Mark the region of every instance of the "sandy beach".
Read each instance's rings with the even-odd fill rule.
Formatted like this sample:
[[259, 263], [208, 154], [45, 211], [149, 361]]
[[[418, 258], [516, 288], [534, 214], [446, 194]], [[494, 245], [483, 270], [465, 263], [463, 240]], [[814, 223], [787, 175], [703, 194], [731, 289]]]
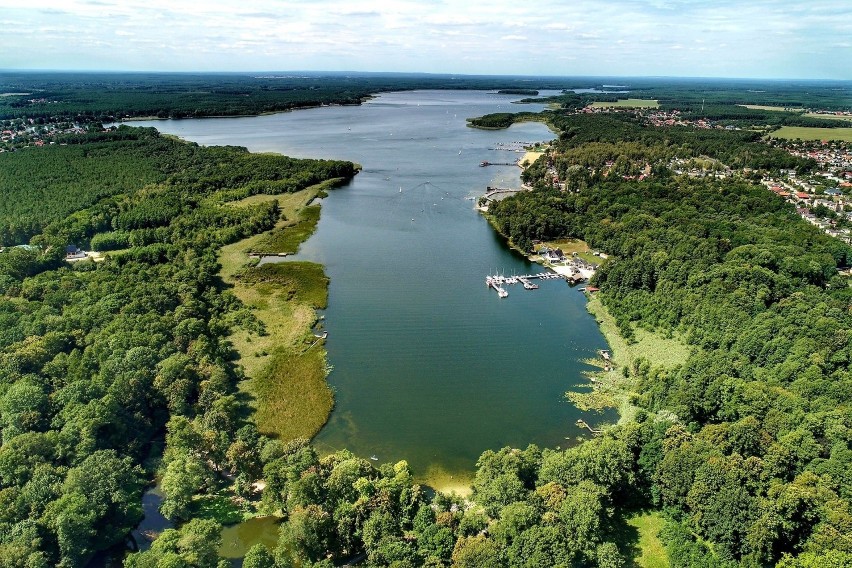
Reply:
[[531, 166], [538, 158], [544, 154], [544, 152], [526, 151], [522, 158], [520, 159], [519, 164], [522, 168], [524, 163], [526, 163]]

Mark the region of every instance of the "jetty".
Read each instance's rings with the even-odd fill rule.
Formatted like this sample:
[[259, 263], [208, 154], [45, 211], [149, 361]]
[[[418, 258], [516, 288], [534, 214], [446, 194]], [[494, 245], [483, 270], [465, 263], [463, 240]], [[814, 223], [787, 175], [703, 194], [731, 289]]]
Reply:
[[602, 433], [603, 429], [599, 429], [593, 428], [587, 424], [584, 420], [580, 419], [578, 419], [576, 423], [578, 427], [587, 429], [593, 434], [598, 434]]
[[519, 166], [518, 162], [497, 162], [483, 161], [480, 163], [480, 167], [495, 166]]

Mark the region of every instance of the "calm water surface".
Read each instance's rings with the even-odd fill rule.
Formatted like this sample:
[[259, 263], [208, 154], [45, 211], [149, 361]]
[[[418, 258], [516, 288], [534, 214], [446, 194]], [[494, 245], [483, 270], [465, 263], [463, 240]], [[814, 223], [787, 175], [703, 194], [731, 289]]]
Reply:
[[334, 370], [328, 379], [336, 391], [336, 407], [330, 420], [313, 442], [323, 451], [347, 448], [363, 456], [376, 456], [379, 462], [407, 460], [419, 478], [443, 487], [468, 479], [482, 451], [532, 443], [552, 447], [569, 445], [581, 433], [574, 424], [579, 416], [592, 423], [614, 419], [614, 414], [582, 414], [563, 398], [566, 390], [586, 388], [584, 360], [607, 344], [586, 309], [583, 295], [562, 281], [544, 281], [536, 291], [510, 286], [508, 298], [501, 299], [483, 283], [488, 273], [525, 274], [543, 270], [511, 250], [474, 209], [471, 198], [484, 192], [485, 186], [518, 187], [520, 170], [513, 166], [479, 167], [480, 161], [511, 162], [523, 154], [496, 149], [499, 143], [546, 141], [554, 136], [542, 123], [520, 124], [499, 132], [468, 128], [464, 119], [492, 112], [540, 110], [542, 105], [510, 105], [511, 97], [473, 91], [417, 91], [382, 95], [359, 107], [328, 107], [260, 117], [148, 122], [142, 123], [205, 145], [226, 144], [246, 146], [254, 152], [273, 151], [297, 157], [348, 159], [360, 163], [364, 169], [348, 186], [334, 191], [324, 202], [318, 230], [303, 246], [298, 257], [323, 263], [331, 280], [326, 318], [328, 359]]

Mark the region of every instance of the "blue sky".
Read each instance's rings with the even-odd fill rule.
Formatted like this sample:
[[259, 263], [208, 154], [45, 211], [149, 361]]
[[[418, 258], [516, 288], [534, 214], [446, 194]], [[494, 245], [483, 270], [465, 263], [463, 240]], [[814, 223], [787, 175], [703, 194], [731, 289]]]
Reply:
[[390, 71], [485, 74], [648, 76], [681, 76], [852, 79], [852, 0], [594, 0], [472, 0], [364, 2], [337, 0], [0, 0], [0, 69], [158, 70], [165, 71], [270, 71], [295, 70]]

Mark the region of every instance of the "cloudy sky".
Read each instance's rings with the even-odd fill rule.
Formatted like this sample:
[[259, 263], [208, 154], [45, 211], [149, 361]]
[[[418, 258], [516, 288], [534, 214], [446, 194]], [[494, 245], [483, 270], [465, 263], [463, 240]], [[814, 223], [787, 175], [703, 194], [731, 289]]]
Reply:
[[852, 79], [852, 0], [433, 0], [368, 2], [337, 0], [0, 0], [0, 69], [158, 70], [167, 71], [272, 71], [295, 70], [382, 71], [485, 74], [675, 76]]

